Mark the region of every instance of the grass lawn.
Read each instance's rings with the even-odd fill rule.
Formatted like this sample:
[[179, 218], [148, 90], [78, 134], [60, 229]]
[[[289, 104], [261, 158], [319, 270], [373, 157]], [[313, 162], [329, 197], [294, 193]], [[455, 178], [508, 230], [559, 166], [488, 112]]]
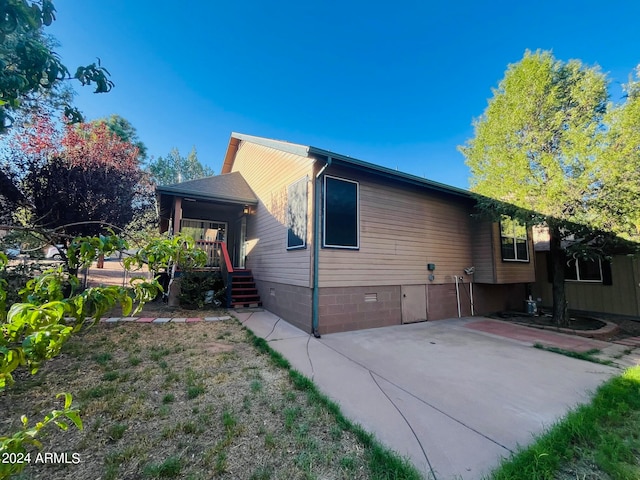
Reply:
[[34, 423], [59, 405], [55, 393], [70, 392], [80, 407], [84, 428], [81, 432], [72, 425], [66, 433], [52, 426], [41, 438], [46, 452], [79, 454], [80, 464], [30, 464], [18, 478], [41, 479], [102, 479], [107, 480], [159, 478], [202, 479], [216, 478], [253, 479], [417, 479], [421, 476], [404, 460], [384, 449], [368, 434], [344, 418], [336, 405], [323, 396], [308, 379], [289, 368], [288, 362], [235, 320], [186, 324], [171, 323], [161, 324], [101, 323], [71, 338], [60, 356], [45, 364], [35, 376], [19, 375], [15, 386], [0, 396], [0, 433], [5, 434], [19, 429], [22, 413]]
[[603, 384], [597, 391], [591, 403], [576, 408], [527, 448], [522, 450], [506, 461], [488, 478], [492, 480], [536, 480], [540, 479], [581, 480], [640, 480], [640, 366], [636, 366]]

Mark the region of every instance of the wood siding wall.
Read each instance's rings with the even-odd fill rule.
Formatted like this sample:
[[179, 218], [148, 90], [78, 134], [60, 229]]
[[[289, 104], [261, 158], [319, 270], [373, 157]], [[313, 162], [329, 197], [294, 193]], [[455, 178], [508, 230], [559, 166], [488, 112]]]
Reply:
[[493, 251], [494, 255], [495, 275], [495, 283], [499, 284], [518, 283], [531, 283], [535, 282], [535, 256], [531, 228], [528, 229], [527, 234], [529, 258], [529, 262], [503, 261], [502, 257], [500, 231], [500, 227], [498, 223], [492, 223], [492, 235], [494, 239], [494, 247]]
[[[614, 256], [611, 265], [612, 285], [604, 285], [600, 283], [593, 283], [566, 281], [565, 286], [569, 308], [577, 310], [635, 316], [640, 316], [640, 258], [625, 256]], [[542, 299], [541, 306], [552, 307], [552, 285], [548, 280], [548, 276], [546, 256], [549, 252], [536, 252], [536, 282], [533, 289], [533, 297]]]
[[[337, 177], [359, 181], [360, 249], [356, 250], [321, 248], [319, 287], [373, 286], [378, 285], [442, 284], [454, 282], [453, 275], [464, 275], [463, 269], [472, 265], [470, 219], [468, 202], [404, 185], [399, 186], [334, 167], [327, 169], [326, 173]], [[430, 273], [427, 269], [428, 262], [436, 264], [435, 279], [432, 283], [427, 280]]]
[[[250, 216], [247, 222], [247, 268], [251, 268], [255, 278], [264, 281], [307, 287], [311, 286], [311, 228], [313, 191], [312, 178], [313, 161], [307, 158], [247, 142], [241, 141], [232, 169], [241, 173], [259, 199], [259, 203], [254, 214]], [[287, 201], [287, 187], [306, 175], [309, 177], [308, 191], [307, 240], [307, 249], [287, 250], [287, 228], [286, 223]]]
[[478, 283], [498, 284], [531, 283], [535, 282], [535, 260], [532, 233], [530, 228], [528, 232], [529, 262], [511, 262], [502, 260], [501, 243], [499, 223], [474, 219], [472, 225], [474, 241], [473, 246], [473, 254], [475, 270], [474, 281]]
[[494, 230], [492, 222], [473, 219], [471, 220], [472, 228], [472, 233], [474, 240], [472, 243], [472, 251], [475, 270], [473, 281], [479, 283], [495, 283], [496, 279], [495, 267], [496, 267], [494, 250], [500, 246], [496, 244], [496, 240], [493, 235]]

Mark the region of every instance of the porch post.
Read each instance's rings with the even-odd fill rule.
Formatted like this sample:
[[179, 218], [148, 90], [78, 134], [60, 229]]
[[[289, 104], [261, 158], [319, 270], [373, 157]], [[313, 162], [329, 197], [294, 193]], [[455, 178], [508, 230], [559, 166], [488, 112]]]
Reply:
[[180, 232], [180, 227], [182, 215], [182, 197], [174, 197], [174, 213], [173, 230], [172, 234], [175, 235]]

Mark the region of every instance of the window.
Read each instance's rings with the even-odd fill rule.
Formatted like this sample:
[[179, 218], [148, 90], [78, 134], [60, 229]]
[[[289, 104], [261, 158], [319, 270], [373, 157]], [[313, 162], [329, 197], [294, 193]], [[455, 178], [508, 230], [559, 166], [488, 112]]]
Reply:
[[226, 241], [226, 234], [227, 226], [225, 222], [208, 221], [182, 218], [181, 223], [180, 232], [196, 240], [215, 241]]
[[359, 184], [354, 181], [325, 176], [324, 181], [324, 228], [323, 247], [349, 248], [354, 249], [359, 248], [359, 214], [358, 210], [359, 192]]
[[505, 261], [514, 261], [529, 262], [529, 257], [527, 235], [527, 228], [518, 221], [508, 217], [503, 216], [500, 223], [502, 259]]
[[603, 282], [602, 264], [599, 259], [590, 260], [580, 259], [570, 259], [565, 266], [565, 280], [569, 280], [581, 282]]
[[307, 208], [308, 202], [307, 198], [308, 184], [308, 177], [305, 177], [290, 185], [287, 192], [287, 249], [297, 249], [306, 247], [307, 221]]

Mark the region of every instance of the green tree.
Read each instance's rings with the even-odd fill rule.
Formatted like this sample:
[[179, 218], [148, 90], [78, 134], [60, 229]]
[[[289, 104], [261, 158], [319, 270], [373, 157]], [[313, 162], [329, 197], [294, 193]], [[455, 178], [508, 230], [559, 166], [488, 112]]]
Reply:
[[640, 71], [640, 65], [636, 69], [635, 79], [631, 78], [628, 84], [624, 85], [625, 101], [618, 105], [612, 105], [605, 119], [606, 131], [606, 147], [602, 153], [597, 174], [599, 191], [597, 196], [593, 198], [594, 213], [592, 221], [601, 229], [614, 232], [630, 241], [638, 241], [640, 235]]
[[7, 158], [0, 159], [0, 171], [8, 181], [6, 186], [11, 188], [0, 190], [0, 198], [10, 207], [9, 211], [13, 213], [13, 223], [53, 229], [64, 229], [64, 233], [71, 235], [92, 235], [101, 231], [100, 221], [123, 229], [136, 214], [147, 206], [147, 190], [151, 190], [138, 160], [138, 150], [136, 146], [122, 140], [103, 123], [82, 123], [66, 126], [63, 132], [59, 131], [56, 124], [47, 117], [40, 117], [30, 130], [17, 131], [16, 147], [10, 150]]
[[[474, 122], [475, 135], [461, 150], [471, 171], [471, 189], [478, 194], [479, 208], [496, 216], [506, 214], [526, 224], [547, 224], [550, 236], [550, 252], [553, 275], [553, 317], [560, 325], [568, 322], [564, 284], [565, 265], [571, 257], [591, 257], [608, 255], [618, 229], [613, 222], [603, 222], [600, 216], [608, 208], [612, 216], [627, 224], [623, 219], [625, 211], [638, 211], [639, 203], [625, 203], [631, 198], [609, 197], [617, 180], [627, 172], [637, 175], [640, 165], [626, 166], [627, 159], [622, 150], [614, 151], [610, 143], [613, 133], [625, 130], [622, 124], [607, 128], [606, 122], [632, 114], [629, 108], [621, 108], [608, 115], [608, 81], [598, 67], [589, 67], [576, 60], [565, 62], [556, 60], [550, 52], [527, 52], [519, 63], [510, 65], [482, 116]], [[622, 201], [625, 206], [616, 212], [617, 201]], [[626, 148], [633, 149], [632, 138]]]
[[165, 158], [159, 157], [148, 165], [148, 170], [152, 177], [153, 182], [157, 185], [168, 185], [201, 178], [214, 175], [213, 170], [207, 166], [203, 165], [198, 159], [195, 146], [186, 157], [181, 156], [178, 148], [173, 148]]
[[138, 156], [139, 160], [144, 161], [147, 157], [147, 147], [141, 140], [139, 137], [136, 129], [128, 120], [121, 116], [116, 114], [113, 114], [108, 117], [97, 120], [91, 123], [104, 124], [123, 141], [138, 147]]
[[[98, 61], [89, 65], [78, 67], [73, 76], [51, 47], [52, 43], [43, 37], [42, 28], [51, 25], [55, 18], [55, 8], [52, 0], [3, 0], [0, 4], [0, 133], [4, 133], [13, 124], [13, 113], [20, 108], [24, 101], [35, 93], [53, 89], [66, 79], [74, 78], [84, 85], [94, 85], [96, 94], [110, 91], [114, 84], [109, 78], [109, 73]], [[64, 107], [67, 119], [75, 122], [83, 120], [80, 112], [67, 103]]]

